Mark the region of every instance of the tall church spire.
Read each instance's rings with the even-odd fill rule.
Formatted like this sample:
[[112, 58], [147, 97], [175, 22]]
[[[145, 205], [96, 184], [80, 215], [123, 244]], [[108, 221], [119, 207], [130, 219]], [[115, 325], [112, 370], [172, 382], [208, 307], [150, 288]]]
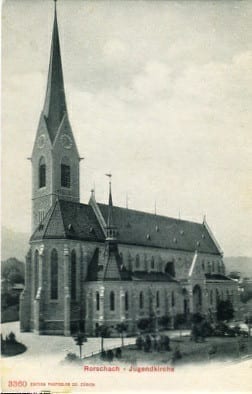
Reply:
[[49, 68], [46, 94], [43, 112], [45, 116], [50, 137], [52, 142], [53, 142], [64, 115], [67, 111], [65, 95], [62, 65], [61, 58], [60, 45], [57, 19], [56, 0], [55, 0], [54, 21], [52, 36], [51, 49]]
[[32, 222], [33, 232], [40, 225], [50, 208], [54, 205], [57, 200], [62, 200], [74, 202], [79, 202], [79, 166], [80, 158], [68, 116], [65, 96], [59, 37], [57, 18], [56, 1], [55, 4], [50, 59], [47, 86], [44, 105], [40, 118], [32, 153], [32, 190], [33, 218]]
[[[107, 239], [115, 239], [116, 237], [116, 226], [114, 225], [113, 216], [113, 208], [112, 195], [111, 184], [111, 180], [109, 182], [109, 200], [108, 209], [107, 228]], [[108, 176], [111, 178], [111, 174], [105, 174]]]

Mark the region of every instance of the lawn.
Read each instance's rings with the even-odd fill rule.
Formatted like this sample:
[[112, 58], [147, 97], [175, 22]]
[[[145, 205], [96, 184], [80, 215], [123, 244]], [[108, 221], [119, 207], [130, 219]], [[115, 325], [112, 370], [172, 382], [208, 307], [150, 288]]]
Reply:
[[[148, 352], [141, 350], [137, 350], [136, 346], [132, 345], [122, 348], [122, 355], [120, 360], [114, 359], [114, 360], [124, 363], [136, 364], [136, 363], [156, 365], [165, 364], [181, 365], [191, 363], [197, 363], [208, 362], [212, 360], [216, 361], [233, 360], [241, 358], [243, 356], [251, 354], [251, 349], [252, 337], [242, 339], [239, 337], [232, 338], [224, 337], [212, 337], [208, 338], [203, 342], [195, 342], [190, 339], [190, 337], [183, 337], [170, 340], [170, 351], [161, 351], [159, 352], [152, 349]], [[95, 363], [109, 363], [106, 360], [102, 361], [98, 355], [85, 359], [85, 362]], [[174, 355], [178, 350], [182, 357], [178, 359], [174, 359]]]

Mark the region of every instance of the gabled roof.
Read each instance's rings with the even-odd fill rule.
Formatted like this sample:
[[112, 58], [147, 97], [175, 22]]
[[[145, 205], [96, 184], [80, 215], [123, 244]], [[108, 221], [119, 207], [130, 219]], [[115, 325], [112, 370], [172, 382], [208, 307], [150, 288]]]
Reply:
[[70, 239], [92, 241], [104, 241], [104, 235], [98, 222], [91, 206], [84, 204], [77, 203], [61, 200], [57, 200], [53, 207], [49, 210], [43, 222], [37, 227], [30, 240], [32, 241], [46, 239]]
[[[194, 222], [171, 218], [130, 209], [113, 206], [113, 221], [118, 230], [118, 236], [117, 234], [118, 243], [122, 243], [139, 245], [194, 252], [197, 251], [212, 254], [220, 254], [218, 249], [215, 243], [211, 237], [204, 224]], [[104, 219], [108, 216], [108, 205], [97, 203]]]
[[132, 280], [131, 276], [131, 272], [126, 270], [121, 263], [121, 258], [118, 252], [117, 247], [112, 249], [107, 241], [101, 254], [99, 248], [96, 248], [93, 255], [88, 268], [87, 281], [95, 281], [99, 280], [103, 281], [124, 280]]
[[[219, 252], [214, 242], [210, 236], [204, 224], [186, 221], [113, 206], [113, 223], [117, 227], [118, 231], [117, 237], [118, 243], [147, 246], [161, 248], [194, 252], [214, 254], [219, 255]], [[105, 235], [91, 205], [83, 204], [60, 200], [51, 208], [43, 221], [42, 226], [38, 227], [32, 236], [30, 240], [37, 240], [49, 238], [85, 240], [101, 242], [105, 242]], [[104, 204], [97, 204], [104, 218], [108, 218], [108, 206]]]

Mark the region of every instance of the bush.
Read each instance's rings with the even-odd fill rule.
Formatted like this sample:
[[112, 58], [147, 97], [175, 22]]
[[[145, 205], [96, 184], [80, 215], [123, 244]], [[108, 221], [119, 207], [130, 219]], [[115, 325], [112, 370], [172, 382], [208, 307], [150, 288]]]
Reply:
[[148, 318], [143, 318], [138, 321], [137, 326], [141, 331], [145, 331], [149, 330], [151, 325], [152, 319]]
[[171, 350], [170, 349], [170, 339], [168, 335], [162, 335], [161, 338], [160, 343], [161, 341], [161, 349], [167, 351]]
[[121, 358], [122, 354], [121, 348], [117, 348], [115, 353], [115, 357], [117, 358]]
[[100, 355], [100, 357], [102, 360], [106, 360], [107, 358], [106, 352], [103, 350]]
[[11, 343], [16, 343], [17, 341], [16, 342], [16, 337], [14, 333], [12, 332], [10, 332], [10, 334], [6, 336], [6, 342]]
[[12, 332], [8, 335], [7, 335], [5, 341], [1, 335], [1, 354], [7, 356], [14, 356], [18, 354], [20, 354], [26, 351], [27, 350], [26, 346], [16, 340], [15, 334]]
[[168, 316], [163, 316], [158, 318], [158, 323], [160, 327], [168, 328], [168, 326], [170, 322], [170, 317]]
[[172, 363], [174, 363], [178, 360], [182, 358], [182, 355], [178, 346], [177, 345], [172, 354]]
[[112, 350], [108, 350], [106, 354], [106, 357], [109, 362], [112, 362], [114, 358], [114, 354]]
[[178, 314], [175, 316], [174, 323], [174, 328], [176, 329], [180, 329], [185, 327], [187, 321], [185, 315], [183, 314]]
[[224, 336], [234, 337], [238, 335], [236, 329], [233, 329], [227, 326], [228, 325], [222, 322], [221, 322], [216, 325], [212, 335], [217, 336], [223, 337]]
[[136, 346], [138, 350], [142, 350], [142, 349], [144, 342], [143, 338], [140, 336], [139, 335], [136, 339]]
[[74, 362], [80, 359], [78, 357], [75, 353], [70, 352], [66, 355], [65, 360], [70, 362]]
[[217, 319], [218, 321], [222, 321], [227, 320], [227, 321], [232, 319], [234, 315], [234, 311], [233, 306], [230, 300], [220, 300], [217, 307]]

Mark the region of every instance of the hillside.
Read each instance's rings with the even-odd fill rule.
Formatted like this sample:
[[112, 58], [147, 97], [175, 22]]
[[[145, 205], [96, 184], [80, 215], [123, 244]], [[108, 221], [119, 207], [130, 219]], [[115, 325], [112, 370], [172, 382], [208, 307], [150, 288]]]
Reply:
[[241, 272], [241, 276], [244, 277], [252, 277], [252, 257], [240, 256], [234, 257], [236, 256], [233, 256], [229, 257], [225, 257], [224, 260], [226, 267], [226, 272], [228, 273], [232, 271], [237, 271]]

